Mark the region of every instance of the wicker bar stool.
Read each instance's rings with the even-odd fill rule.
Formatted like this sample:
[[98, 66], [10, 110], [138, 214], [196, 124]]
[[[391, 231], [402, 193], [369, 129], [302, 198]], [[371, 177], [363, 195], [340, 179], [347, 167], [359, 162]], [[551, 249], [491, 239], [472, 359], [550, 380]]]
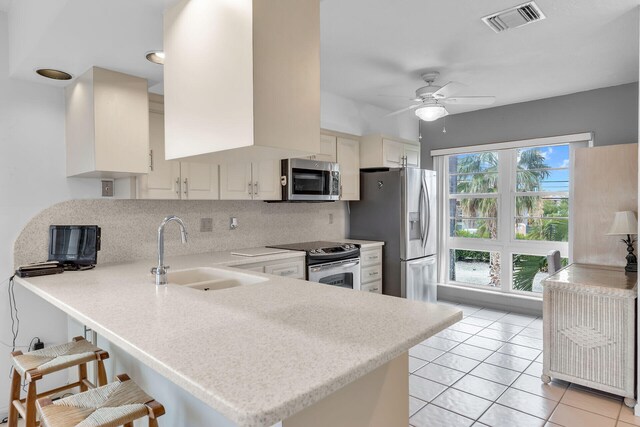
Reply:
[[149, 420], [149, 427], [158, 427], [157, 418], [165, 413], [164, 407], [147, 394], [125, 374], [117, 376], [116, 382], [65, 398], [53, 401], [49, 398], [38, 399], [37, 408], [41, 416], [41, 426], [46, 427], [71, 427], [75, 426], [92, 427], [113, 427], [118, 426], [133, 427], [133, 421], [148, 416]]
[[[8, 427], [16, 427], [18, 422], [18, 413], [24, 418], [26, 427], [34, 427], [38, 424], [36, 420], [36, 400], [41, 397], [46, 396], [76, 387], [83, 391], [96, 387], [87, 378], [87, 363], [96, 361], [98, 370], [98, 385], [105, 385], [107, 381], [106, 373], [103, 361], [109, 357], [107, 352], [93, 345], [82, 337], [75, 337], [71, 342], [34, 351], [24, 354], [20, 351], [11, 353], [13, 368], [10, 396]], [[78, 368], [78, 381], [64, 386], [38, 393], [35, 384], [45, 375], [75, 366]], [[23, 377], [28, 386], [26, 399], [20, 399], [20, 387]]]

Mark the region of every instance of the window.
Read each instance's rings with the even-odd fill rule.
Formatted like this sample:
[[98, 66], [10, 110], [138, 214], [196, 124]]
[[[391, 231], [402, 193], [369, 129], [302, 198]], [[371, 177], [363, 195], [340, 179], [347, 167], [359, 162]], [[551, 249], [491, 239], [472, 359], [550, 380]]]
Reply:
[[542, 291], [541, 281], [548, 275], [546, 255], [551, 250], [560, 250], [564, 266], [568, 263], [570, 232], [570, 151], [575, 144], [586, 147], [586, 143], [558, 142], [552, 144], [504, 147], [506, 143], [492, 145], [497, 149], [474, 152], [450, 154], [438, 165], [446, 165], [446, 174], [440, 173], [439, 177], [446, 175], [447, 193], [444, 199], [447, 206], [444, 226], [448, 228], [447, 246], [443, 251], [448, 257], [448, 274], [444, 277], [448, 282], [494, 290], [535, 295]]

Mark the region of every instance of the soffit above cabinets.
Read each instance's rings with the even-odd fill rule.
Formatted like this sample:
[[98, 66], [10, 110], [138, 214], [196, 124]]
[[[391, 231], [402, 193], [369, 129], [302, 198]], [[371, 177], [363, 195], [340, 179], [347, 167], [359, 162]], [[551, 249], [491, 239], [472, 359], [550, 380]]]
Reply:
[[[498, 106], [638, 81], [638, 0], [535, 0], [547, 19], [498, 34], [492, 32], [482, 21], [482, 17], [520, 4], [525, 0], [402, 0], [321, 0], [321, 87], [323, 91], [393, 110], [401, 108], [422, 82], [419, 75], [428, 69], [441, 71], [441, 80], [465, 82], [469, 88], [465, 95], [496, 95]], [[37, 66], [58, 68], [78, 76], [94, 65], [146, 78], [154, 92], [162, 93], [163, 68], [145, 60], [145, 52], [163, 47], [163, 13], [178, 0], [120, 0], [98, 1], [74, 0], [0, 0], [0, 10], [10, 5], [9, 22], [11, 50], [10, 72], [13, 77], [44, 83], [33, 71]], [[452, 113], [467, 111], [473, 107], [452, 106]], [[45, 82], [52, 85], [66, 85], [56, 82]]]

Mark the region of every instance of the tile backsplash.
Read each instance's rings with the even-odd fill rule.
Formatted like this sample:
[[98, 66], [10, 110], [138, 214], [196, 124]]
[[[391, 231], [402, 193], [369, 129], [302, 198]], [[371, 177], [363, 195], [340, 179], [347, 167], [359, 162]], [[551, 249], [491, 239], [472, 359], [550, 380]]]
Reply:
[[[34, 217], [21, 232], [14, 245], [14, 266], [46, 260], [48, 249], [48, 229], [50, 225], [99, 225], [102, 229], [102, 248], [98, 255], [98, 263], [119, 262], [135, 259], [151, 259], [157, 256], [157, 228], [166, 215], [177, 215], [183, 219], [189, 233], [188, 244], [181, 245], [177, 224], [168, 224], [165, 230], [165, 248], [167, 256], [191, 254], [262, 246], [272, 244], [320, 240], [338, 240], [347, 236], [347, 202], [323, 203], [266, 203], [258, 201], [180, 201], [158, 200], [70, 200], [49, 207]], [[229, 228], [230, 217], [237, 217], [238, 226], [234, 231]]]

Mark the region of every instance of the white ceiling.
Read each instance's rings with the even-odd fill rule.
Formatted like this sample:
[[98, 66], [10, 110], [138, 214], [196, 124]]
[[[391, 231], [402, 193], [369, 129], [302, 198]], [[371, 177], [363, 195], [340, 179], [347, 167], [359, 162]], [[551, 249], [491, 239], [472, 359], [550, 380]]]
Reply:
[[[536, 0], [548, 19], [499, 34], [494, 33], [480, 20], [484, 16], [519, 4], [526, 0], [347, 0], [326, 0], [322, 2], [321, 17], [322, 41], [321, 81], [322, 89], [390, 109], [401, 108], [412, 103], [401, 98], [390, 98], [379, 95], [401, 95], [412, 97], [416, 88], [425, 85], [419, 76], [426, 70], [440, 70], [440, 84], [455, 80], [469, 86], [457, 95], [495, 95], [496, 106], [638, 81], [638, 0]], [[452, 106], [447, 108], [454, 112], [471, 110]]]
[[[460, 95], [496, 95], [496, 106], [638, 81], [638, 0], [536, 0], [548, 19], [500, 34], [494, 33], [479, 20], [483, 16], [517, 4], [520, 0], [321, 0], [321, 76], [322, 90], [389, 109], [400, 108], [411, 103], [406, 101], [421, 84], [420, 73], [427, 70], [441, 71], [440, 84], [453, 80], [469, 85]], [[161, 92], [162, 67], [145, 61], [144, 52], [162, 47], [162, 11], [178, 0], [121, 0], [99, 1], [73, 0], [29, 0], [0, 0], [0, 11], [10, 4], [11, 76], [51, 84], [32, 72], [37, 67], [60, 68], [77, 76], [95, 65], [148, 78], [152, 87]], [[451, 106], [452, 113], [470, 110]]]

